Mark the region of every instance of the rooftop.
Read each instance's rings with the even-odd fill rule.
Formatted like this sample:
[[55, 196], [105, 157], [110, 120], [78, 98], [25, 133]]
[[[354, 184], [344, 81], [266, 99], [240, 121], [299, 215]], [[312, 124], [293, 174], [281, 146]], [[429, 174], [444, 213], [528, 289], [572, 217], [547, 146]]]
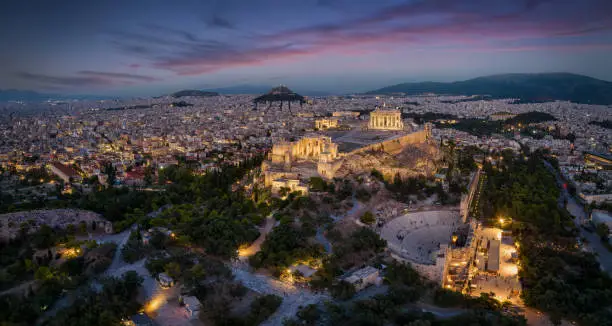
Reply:
[[76, 177], [80, 175], [71, 167], [58, 162], [52, 162], [51, 165], [69, 177]]

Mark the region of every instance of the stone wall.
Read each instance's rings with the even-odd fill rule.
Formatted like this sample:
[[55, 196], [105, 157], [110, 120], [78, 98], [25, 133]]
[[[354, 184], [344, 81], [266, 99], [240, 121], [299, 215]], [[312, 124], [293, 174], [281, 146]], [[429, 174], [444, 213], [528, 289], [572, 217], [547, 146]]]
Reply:
[[426, 129], [418, 131], [412, 133], [392, 139], [379, 143], [373, 144], [359, 148], [353, 151], [349, 152], [346, 156], [362, 153], [374, 150], [381, 150], [385, 152], [390, 154], [394, 154], [401, 151], [405, 146], [412, 144], [416, 144], [425, 143], [429, 139], [430, 135]]
[[[338, 145], [332, 141], [330, 137], [318, 135], [304, 137], [294, 142], [281, 142], [274, 145], [269, 157], [270, 161], [262, 163], [265, 185], [271, 188], [274, 184], [279, 185], [287, 180], [305, 180], [313, 176], [319, 176], [326, 179], [333, 179], [344, 164], [356, 159], [355, 155], [361, 155], [374, 151], [381, 151], [388, 155], [407, 155], [401, 153], [408, 145], [426, 145], [431, 136], [431, 126], [425, 126], [424, 130], [417, 131], [378, 143], [362, 147], [340, 156], [338, 152]], [[398, 174], [403, 178], [423, 169], [423, 160], [427, 161], [432, 151], [427, 149], [422, 155], [428, 155], [413, 164], [417, 166], [376, 166], [383, 174], [393, 177]], [[316, 163], [312, 166], [312, 170], [299, 168], [308, 162]], [[415, 171], [414, 167], [421, 168]]]
[[344, 158], [342, 158], [332, 161], [328, 161], [322, 160], [318, 162], [317, 167], [317, 171], [320, 177], [330, 180], [334, 178], [336, 174], [336, 173], [340, 168], [344, 162]]

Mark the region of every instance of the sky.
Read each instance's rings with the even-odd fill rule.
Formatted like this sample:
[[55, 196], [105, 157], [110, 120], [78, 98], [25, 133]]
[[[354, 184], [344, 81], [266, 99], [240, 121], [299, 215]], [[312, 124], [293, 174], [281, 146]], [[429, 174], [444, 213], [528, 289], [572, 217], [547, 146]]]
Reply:
[[570, 72], [612, 81], [612, 0], [213, 0], [2, 0], [0, 8], [0, 89], [21, 89], [62, 94], [127, 95], [159, 95], [182, 89], [210, 89], [240, 85], [287, 85], [296, 91], [304, 90], [337, 93], [362, 92], [402, 82], [463, 80], [475, 77], [503, 73]]

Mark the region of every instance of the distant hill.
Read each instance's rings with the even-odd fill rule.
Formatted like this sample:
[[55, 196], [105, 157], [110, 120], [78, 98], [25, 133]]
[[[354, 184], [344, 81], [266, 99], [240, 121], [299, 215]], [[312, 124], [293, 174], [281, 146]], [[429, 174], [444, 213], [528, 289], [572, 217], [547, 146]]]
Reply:
[[279, 86], [273, 88], [268, 92], [254, 99], [254, 103], [272, 102], [285, 101], [293, 101], [304, 102], [305, 100], [303, 96], [294, 92], [286, 86]]
[[0, 102], [13, 101], [43, 101], [51, 99], [59, 98], [61, 96], [54, 94], [48, 94], [40, 93], [32, 91], [22, 90], [9, 89], [7, 90], [0, 90]]
[[191, 96], [194, 97], [208, 97], [217, 96], [220, 94], [216, 92], [215, 92], [196, 90], [181, 90], [183, 91], [179, 91], [172, 94], [170, 95], [176, 98]]
[[[268, 85], [238, 85], [234, 86], [212, 89], [207, 90], [217, 92], [221, 94], [262, 94], [268, 92], [272, 86]], [[310, 90], [300, 90], [300, 94], [308, 96], [327, 96], [332, 94], [324, 91]]]
[[407, 83], [399, 84], [368, 92], [367, 94], [387, 94], [402, 93], [408, 95], [415, 95], [428, 93], [458, 95], [487, 95], [493, 98], [519, 98], [523, 102], [536, 102], [562, 100], [578, 103], [606, 105], [612, 104], [612, 82], [605, 81], [581, 75], [566, 73], [541, 73], [539, 74], [506, 74], [480, 77], [468, 80], [447, 83], [435, 82]]
[[208, 89], [208, 91], [217, 92], [220, 94], [259, 94], [267, 92], [270, 88], [270, 86], [256, 85], [237, 85], [233, 86], [212, 89]]
[[33, 91], [25, 90], [17, 90], [13, 89], [3, 90], [0, 89], [0, 102], [16, 101], [33, 102], [40, 102], [50, 100], [100, 100], [114, 98], [110, 96], [86, 95], [67, 95], [55, 94], [41, 93]]

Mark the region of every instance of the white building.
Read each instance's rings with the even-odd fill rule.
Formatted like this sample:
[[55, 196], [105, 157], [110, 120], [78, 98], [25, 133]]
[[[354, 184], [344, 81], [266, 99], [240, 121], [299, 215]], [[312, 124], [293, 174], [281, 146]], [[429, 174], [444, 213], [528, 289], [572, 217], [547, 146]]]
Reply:
[[190, 319], [194, 319], [198, 317], [199, 312], [201, 308], [201, 304], [199, 300], [194, 296], [185, 296], [181, 298], [184, 305], [184, 307]]
[[381, 281], [380, 276], [380, 271], [372, 266], [367, 266], [367, 267], [357, 270], [347, 277], [343, 280], [353, 285], [357, 291], [359, 291], [365, 288], [370, 285], [375, 284], [379, 285]]
[[165, 273], [160, 273], [158, 276], [158, 281], [161, 287], [164, 288], [169, 288], [173, 286], [174, 285], [174, 281], [172, 277], [171, 277]]

